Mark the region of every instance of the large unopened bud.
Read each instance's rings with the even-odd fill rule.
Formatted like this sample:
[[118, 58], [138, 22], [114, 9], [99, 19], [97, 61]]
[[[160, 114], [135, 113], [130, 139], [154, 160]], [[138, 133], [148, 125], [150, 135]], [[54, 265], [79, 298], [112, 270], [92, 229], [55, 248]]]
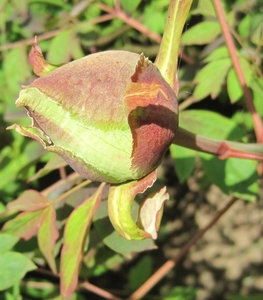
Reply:
[[63, 157], [70, 166], [84, 177], [97, 181], [105, 181], [111, 183], [118, 183], [142, 178], [155, 169], [160, 163], [165, 152], [171, 144], [177, 129], [177, 102], [173, 91], [163, 78], [156, 66], [148, 60], [145, 56], [125, 51], [107, 51], [93, 54], [64, 65], [37, 79], [23, 89], [15, 105], [25, 107], [32, 120], [32, 125], [28, 127], [22, 127], [18, 125], [10, 126], [24, 135], [36, 139], [48, 150], [56, 153]]

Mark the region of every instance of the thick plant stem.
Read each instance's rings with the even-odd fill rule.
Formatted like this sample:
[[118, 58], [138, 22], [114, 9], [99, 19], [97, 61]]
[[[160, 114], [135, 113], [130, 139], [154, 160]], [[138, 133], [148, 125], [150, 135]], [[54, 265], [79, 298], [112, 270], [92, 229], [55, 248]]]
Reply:
[[165, 79], [174, 90], [177, 95], [178, 92], [177, 67], [178, 56], [181, 36], [184, 25], [185, 25], [186, 19], [192, 3], [192, 0], [186, 0], [182, 1], [178, 0], [171, 0], [168, 12], [167, 22], [162, 40], [158, 54], [156, 58], [155, 63], [158, 68]]
[[214, 4], [222, 29], [223, 34], [225, 38], [226, 44], [235, 70], [238, 78], [243, 90], [247, 107], [251, 114], [254, 124], [255, 131], [258, 143], [263, 143], [263, 124], [261, 119], [255, 108], [253, 101], [252, 95], [246, 83], [244, 74], [241, 68], [236, 51], [232, 36], [229, 30], [228, 25], [224, 13], [221, 2], [220, 0], [213, 0]]
[[195, 150], [201, 152], [209, 153], [217, 156], [222, 159], [224, 159], [232, 157], [239, 158], [257, 160], [263, 160], [263, 144], [247, 144], [229, 141], [212, 139], [190, 132], [184, 129], [179, 127], [175, 137], [172, 143], [177, 145]]

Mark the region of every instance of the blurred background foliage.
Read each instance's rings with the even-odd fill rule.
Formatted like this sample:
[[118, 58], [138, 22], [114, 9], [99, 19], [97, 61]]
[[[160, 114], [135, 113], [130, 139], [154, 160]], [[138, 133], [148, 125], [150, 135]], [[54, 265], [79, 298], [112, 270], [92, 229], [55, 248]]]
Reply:
[[[0, 214], [2, 224], [15, 216], [17, 212], [5, 214], [7, 204], [29, 189], [44, 190], [49, 197], [54, 199], [81, 180], [66, 167], [66, 175], [61, 170], [62, 163], [46, 152], [35, 142], [25, 138], [12, 131], [6, 131], [6, 127], [14, 123], [29, 124], [25, 111], [15, 107], [15, 103], [22, 85], [28, 85], [35, 77], [27, 61], [27, 56], [34, 38], [37, 34], [39, 44], [47, 60], [54, 64], [65, 63], [92, 53], [109, 49], [123, 49], [144, 54], [154, 61], [165, 25], [169, 0], [122, 0], [118, 1], [108, 0], [95, 1], [89, 0], [0, 0], [0, 179]], [[212, 1], [208, 0], [195, 0], [182, 37], [180, 62], [178, 73], [180, 84], [178, 99], [180, 107], [180, 122], [183, 127], [195, 132], [215, 138], [236, 140], [246, 142], [255, 142], [254, 127], [250, 112], [246, 108], [243, 92], [233, 68]], [[200, 189], [214, 184], [226, 194], [230, 193], [250, 201], [255, 200], [260, 192], [256, 162], [231, 159], [223, 162], [206, 154], [200, 154], [197, 161], [195, 152], [178, 146], [171, 146], [170, 168], [174, 168], [175, 172], [170, 179], [165, 168], [159, 177], [160, 182], [173, 186], [185, 183], [195, 171], [198, 165], [201, 169]], [[0, 259], [0, 266], [7, 261], [17, 262], [16, 277], [11, 273], [7, 276], [7, 280], [0, 284], [2, 299], [58, 299], [58, 279], [45, 271], [48, 267], [34, 237], [28, 241], [20, 240], [13, 234], [1, 233], [0, 237], [2, 247]], [[248, 85], [251, 90], [257, 111], [263, 118], [263, 77], [262, 68], [263, 24], [262, 20], [263, 8], [261, 0], [223, 0], [223, 4], [227, 20], [234, 38], [240, 63]], [[94, 227], [91, 232], [90, 244], [95, 253], [86, 252], [80, 278], [97, 277], [106, 274], [116, 276], [116, 282], [122, 272], [117, 272], [121, 265], [130, 264], [129, 260], [134, 257], [133, 253], [155, 248], [152, 242], [147, 241], [140, 245], [120, 242], [118, 237], [110, 238], [103, 230], [110, 224], [99, 221], [107, 217], [104, 202], [95, 217]], [[112, 288], [121, 291], [125, 296], [140, 286], [156, 268], [155, 256], [138, 255], [130, 266], [126, 275], [124, 287], [117, 284]], [[59, 214], [58, 227], [61, 233], [67, 215], [96, 187], [92, 186], [81, 190], [65, 199], [65, 207], [58, 207]], [[197, 299], [197, 288], [167, 286], [159, 289], [155, 299]], [[61, 184], [59, 190], [48, 190], [67, 175], [72, 176], [67, 184]], [[160, 231], [160, 240], [165, 245], [166, 237], [173, 233], [164, 226]], [[232, 296], [224, 299], [260, 299], [256, 296]], [[62, 237], [56, 243], [54, 254], [58, 258]], [[35, 269], [37, 264], [40, 270], [22, 279], [28, 271]], [[84, 299], [82, 293], [76, 292], [73, 299]], [[212, 295], [210, 299], [223, 299]], [[1, 281], [4, 275], [0, 269]]]

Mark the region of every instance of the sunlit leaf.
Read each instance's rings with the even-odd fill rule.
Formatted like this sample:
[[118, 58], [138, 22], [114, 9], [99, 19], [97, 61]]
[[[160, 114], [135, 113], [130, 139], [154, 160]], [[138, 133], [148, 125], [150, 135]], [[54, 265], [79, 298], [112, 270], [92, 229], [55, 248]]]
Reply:
[[211, 21], [204, 21], [195, 25], [183, 33], [182, 37], [181, 42], [184, 45], [201, 45], [212, 42], [216, 37], [220, 34], [221, 30], [219, 23]]
[[69, 296], [75, 289], [77, 287], [79, 270], [83, 255], [84, 245], [92, 219], [99, 205], [101, 199], [101, 195], [104, 184], [101, 184], [97, 190], [95, 194], [86, 200], [72, 212], [67, 221], [64, 233], [64, 243], [62, 248], [60, 273], [61, 279], [61, 294], [65, 297]]
[[187, 148], [176, 145], [175, 146], [174, 144], [170, 146], [171, 156], [173, 157], [174, 161], [174, 165], [176, 172], [177, 175], [181, 183], [182, 182], [183, 182], [190, 176], [194, 169], [195, 165], [195, 158], [196, 154], [195, 151]]
[[4, 233], [0, 233], [0, 254], [12, 249], [13, 247], [18, 241], [19, 240], [18, 237], [15, 236], [10, 234]]
[[243, 92], [239, 81], [236, 74], [235, 70], [232, 68], [229, 72], [227, 76], [227, 86], [228, 94], [232, 103], [234, 103], [238, 100], [240, 99], [243, 94]]
[[54, 64], [59, 64], [67, 62], [71, 59], [72, 51], [71, 44], [74, 39], [73, 38], [73, 31], [70, 29], [62, 31], [59, 35], [58, 35], [54, 38], [53, 38], [47, 54], [47, 61]]
[[54, 170], [58, 169], [62, 167], [65, 167], [67, 164], [61, 157], [55, 154], [52, 154], [51, 158], [44, 167], [39, 170], [35, 175], [31, 177], [29, 181], [32, 181], [36, 179], [46, 175], [50, 172]]
[[20, 281], [24, 276], [27, 272], [33, 270], [37, 268], [33, 262], [25, 256], [20, 253], [16, 252], [10, 252], [7, 252], [0, 254], [0, 279], [1, 277], [0, 284], [0, 289], [1, 291], [6, 289], [12, 286]]
[[143, 17], [144, 21], [144, 25], [148, 28], [154, 32], [158, 33], [162, 33], [164, 31], [165, 25], [165, 13], [167, 13], [163, 11], [159, 8], [158, 10], [157, 6], [158, 2], [154, 1], [156, 2], [151, 1], [153, 2], [147, 6], [144, 11]]
[[225, 58], [212, 62], [208, 64], [198, 72], [194, 80], [197, 84], [194, 91], [193, 95], [195, 99], [199, 100], [211, 95], [212, 98], [216, 98], [216, 96], [220, 93], [222, 86], [228, 71], [231, 66], [231, 62], [230, 58]]
[[218, 139], [223, 139], [238, 140], [243, 137], [243, 133], [241, 129], [237, 125], [234, 121], [214, 112], [206, 110], [189, 110], [181, 112], [180, 117], [179, 123], [180, 123], [182, 127], [197, 134], [200, 134], [211, 138]]
[[39, 210], [31, 212], [25, 212], [21, 213], [16, 217], [10, 221], [6, 222], [3, 228], [3, 232], [11, 234], [23, 239], [27, 240], [29, 239], [36, 234], [42, 224], [45, 214], [45, 209], [41, 209], [43, 210]]
[[197, 2], [197, 7], [192, 10], [191, 13], [191, 14], [196, 15], [211, 16], [216, 17], [216, 14], [214, 6], [212, 1], [210, 0], [202, 0]]
[[230, 158], [225, 161], [219, 160], [218, 158], [208, 154], [200, 153], [202, 164], [205, 170], [206, 175], [212, 183], [216, 184], [223, 192], [227, 194], [231, 194], [237, 197], [243, 198], [245, 200], [251, 201], [255, 200], [258, 195], [257, 170], [257, 164], [255, 161]]
[[141, 2], [143, 1], [141, 0], [121, 0], [120, 2], [124, 10], [129, 13], [133, 13]]
[[56, 241], [59, 236], [59, 234], [58, 230], [56, 226], [56, 213], [53, 205], [50, 205], [50, 206], [46, 208], [44, 214], [43, 218], [43, 222], [38, 232], [38, 242], [39, 248], [46, 259], [52, 271], [56, 274], [57, 270], [56, 266], [53, 252], [55, 244]]
[[35, 190], [27, 190], [21, 194], [17, 199], [7, 204], [8, 209], [22, 211], [34, 211], [42, 209], [50, 205], [50, 201], [43, 195], [39, 192]]
[[222, 47], [217, 48], [202, 61], [206, 62], [210, 62], [224, 58], [230, 57], [229, 56], [229, 52], [226, 46], [222, 46]]
[[27, 61], [27, 57], [26, 48], [22, 46], [23, 47], [18, 47], [9, 51], [5, 58], [3, 62], [3, 67], [5, 74], [5, 80], [6, 78], [8, 88], [14, 93], [14, 98], [20, 89], [20, 86], [22, 82], [28, 79], [31, 75], [30, 71], [29, 70], [29, 65]]

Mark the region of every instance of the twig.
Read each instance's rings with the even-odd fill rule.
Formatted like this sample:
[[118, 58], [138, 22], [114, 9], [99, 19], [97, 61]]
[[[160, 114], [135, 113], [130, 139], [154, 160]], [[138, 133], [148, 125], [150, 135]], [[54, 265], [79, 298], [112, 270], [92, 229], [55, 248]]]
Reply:
[[96, 294], [106, 299], [115, 300], [122, 300], [121, 298], [117, 297], [109, 292], [96, 286], [92, 284], [87, 281], [85, 281], [79, 285], [79, 288], [84, 288], [95, 294]]
[[[119, 4], [118, 6], [118, 1], [116, 1], [116, 8], [114, 9], [102, 3], [98, 3], [97, 6], [102, 10], [103, 10], [109, 14], [120, 19], [127, 24], [133, 28], [137, 30], [146, 36], [153, 40], [159, 44], [161, 43], [162, 38], [160, 35], [153, 32], [146, 27], [138, 21], [135, 19], [129, 16], [123, 11], [121, 10]], [[191, 65], [195, 64], [194, 60], [183, 53], [180, 52], [179, 55], [181, 55], [182, 59], [186, 62]]]
[[220, 0], [213, 0], [214, 4], [222, 30], [228, 50], [235, 70], [243, 90], [247, 107], [251, 114], [254, 124], [255, 133], [257, 138], [257, 142], [259, 143], [263, 142], [263, 124], [261, 119], [255, 108], [253, 101], [252, 95], [246, 83], [244, 74], [240, 65], [236, 52], [235, 46], [230, 32], [228, 26]]
[[[9, 49], [13, 49], [18, 47], [22, 45], [32, 45], [34, 41], [34, 37], [28, 39], [24, 39], [13, 43], [11, 43], [5, 45], [1, 45], [0, 47], [0, 51], [8, 50]], [[64, 30], [71, 27], [72, 26], [70, 23], [70, 25], [59, 28], [52, 31], [47, 32], [37, 36], [38, 37], [38, 41], [41, 41], [46, 40], [55, 36], [62, 32]], [[92, 25], [93, 25], [104, 22], [110, 20], [114, 18], [114, 16], [107, 14], [106, 15], [100, 16], [94, 19], [87, 22], [87, 24]]]
[[130, 296], [127, 300], [135, 300], [140, 299], [151, 289], [164, 277], [166, 276], [171, 269], [175, 267], [177, 262], [189, 251], [190, 247], [194, 245], [205, 233], [208, 229], [210, 229], [227, 210], [236, 202], [238, 198], [234, 197], [231, 197], [227, 204], [220, 210], [217, 212], [213, 219], [190, 240], [180, 251], [174, 258], [169, 260], [158, 269], [153, 275]]

